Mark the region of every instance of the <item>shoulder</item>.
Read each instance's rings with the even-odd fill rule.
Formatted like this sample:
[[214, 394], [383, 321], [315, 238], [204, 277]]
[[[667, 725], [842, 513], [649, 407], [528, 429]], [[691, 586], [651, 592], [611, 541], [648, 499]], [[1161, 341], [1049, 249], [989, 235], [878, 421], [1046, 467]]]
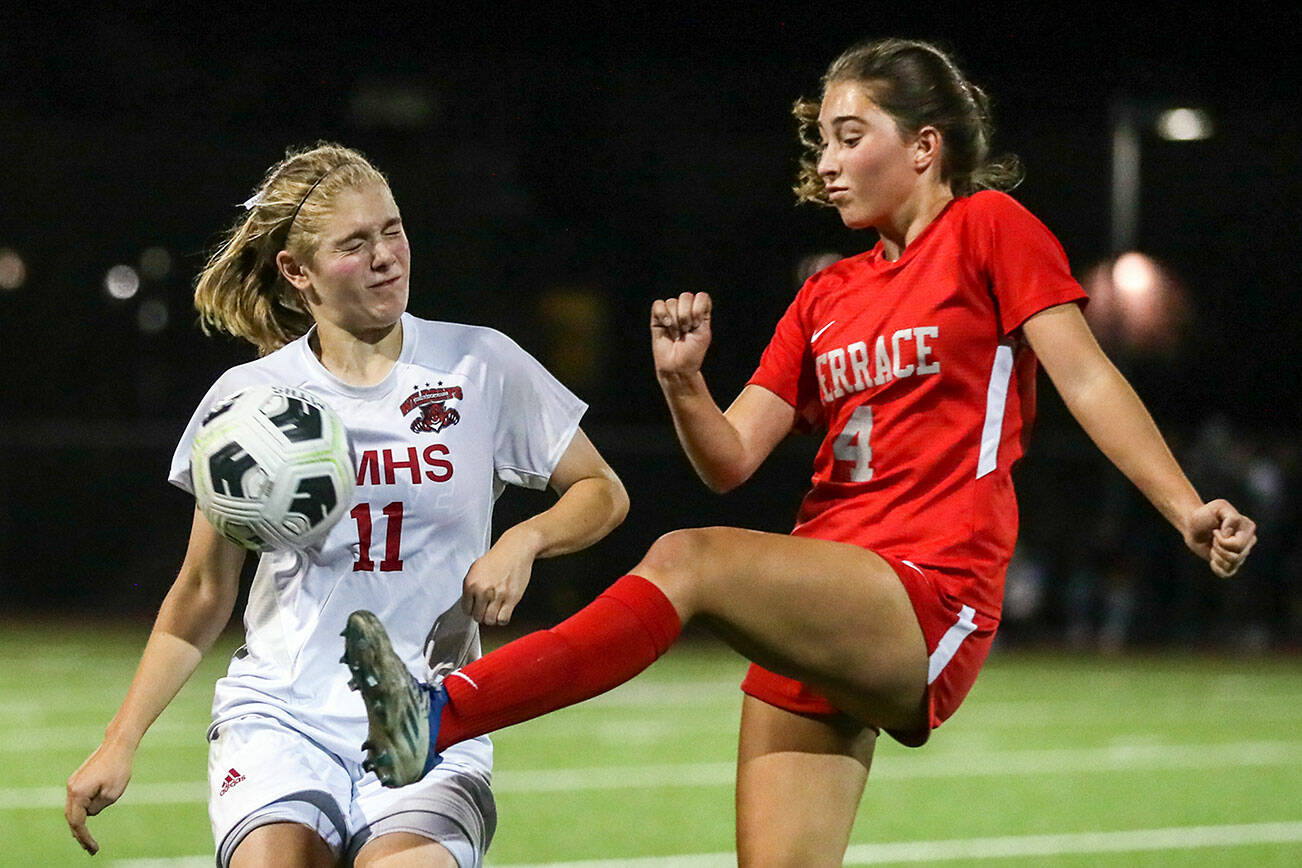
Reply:
[[407, 326], [415, 331], [417, 360], [435, 361], [446, 364], [450, 358], [462, 358], [466, 356], [489, 358], [500, 355], [515, 355], [525, 353], [514, 340], [499, 330], [485, 326], [424, 319], [409, 315], [405, 321]]
[[993, 190], [982, 190], [961, 199], [955, 204], [961, 205], [964, 222], [969, 223], [999, 224], [1008, 223], [1016, 224], [1031, 222], [1036, 223], [1040, 222], [1029, 209], [1009, 194]]
[[961, 206], [958, 236], [964, 242], [967, 253], [983, 260], [991, 256], [1005, 256], [1024, 257], [1031, 251], [1062, 253], [1062, 246], [1050, 228], [1018, 201], [1006, 193], [986, 189], [954, 203]]
[[222, 395], [252, 385], [282, 383], [300, 380], [303, 364], [301, 343], [306, 338], [301, 338], [263, 357], [229, 368], [219, 376], [214, 385], [214, 391]]
[[413, 330], [415, 347], [408, 363], [435, 370], [458, 371], [485, 384], [496, 383], [499, 388], [519, 380], [536, 378], [542, 369], [542, 364], [505, 333], [491, 327], [422, 319], [413, 317], [407, 323]]

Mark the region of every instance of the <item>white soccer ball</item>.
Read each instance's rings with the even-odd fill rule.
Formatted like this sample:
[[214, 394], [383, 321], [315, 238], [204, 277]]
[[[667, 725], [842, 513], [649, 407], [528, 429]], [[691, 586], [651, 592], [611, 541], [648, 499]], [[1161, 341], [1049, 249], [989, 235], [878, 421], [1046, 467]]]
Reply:
[[356, 481], [350, 438], [340, 419], [320, 398], [303, 391], [279, 385], [256, 385], [241, 390], [214, 404], [196, 434], [191, 453], [191, 479], [198, 507], [220, 534], [248, 549], [263, 551], [288, 548], [305, 549], [321, 542], [349, 507]]

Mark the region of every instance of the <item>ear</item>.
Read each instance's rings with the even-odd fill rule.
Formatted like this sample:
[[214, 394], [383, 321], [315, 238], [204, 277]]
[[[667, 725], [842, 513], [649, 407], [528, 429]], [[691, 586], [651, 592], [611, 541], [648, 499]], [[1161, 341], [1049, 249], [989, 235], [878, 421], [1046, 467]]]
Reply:
[[939, 170], [942, 151], [943, 137], [940, 131], [932, 126], [924, 126], [918, 133], [914, 145], [914, 167], [920, 173], [924, 172], [934, 164]]
[[301, 292], [306, 292], [312, 286], [311, 279], [301, 262], [286, 250], [282, 250], [276, 254], [275, 262], [280, 273], [291, 285]]

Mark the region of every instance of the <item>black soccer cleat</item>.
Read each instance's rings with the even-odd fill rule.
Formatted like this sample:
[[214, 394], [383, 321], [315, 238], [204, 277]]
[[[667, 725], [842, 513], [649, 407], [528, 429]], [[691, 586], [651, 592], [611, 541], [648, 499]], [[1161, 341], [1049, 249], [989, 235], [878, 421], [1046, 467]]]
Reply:
[[441, 688], [423, 684], [414, 678], [393, 649], [383, 625], [373, 613], [359, 609], [350, 615], [342, 635], [346, 642], [342, 660], [351, 672], [350, 689], [360, 690], [368, 718], [368, 739], [362, 746], [368, 755], [363, 767], [375, 773], [382, 785], [393, 788], [407, 785], [421, 779], [440, 759], [434, 748], [440, 717], [447, 693]]

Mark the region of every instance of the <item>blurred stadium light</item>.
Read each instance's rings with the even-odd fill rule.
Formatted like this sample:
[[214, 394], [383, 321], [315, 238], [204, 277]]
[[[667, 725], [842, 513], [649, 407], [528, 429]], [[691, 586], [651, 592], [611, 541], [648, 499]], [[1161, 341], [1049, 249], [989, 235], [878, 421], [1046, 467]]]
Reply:
[[1113, 101], [1111, 116], [1112, 176], [1111, 181], [1111, 250], [1115, 256], [1136, 248], [1138, 232], [1142, 134], [1150, 131], [1169, 141], [1196, 141], [1209, 138], [1213, 133], [1213, 124], [1210, 115], [1201, 109], [1153, 105], [1122, 97]]
[[131, 266], [123, 264], [119, 264], [111, 267], [106, 274], [104, 281], [105, 289], [111, 297], [121, 300], [129, 299], [135, 296], [140, 286], [140, 280], [138, 272]]
[[0, 291], [11, 291], [19, 289], [25, 282], [27, 274], [26, 264], [18, 252], [12, 248], [0, 247]]
[[142, 302], [137, 312], [137, 326], [142, 333], [149, 334], [157, 334], [165, 329], [169, 321], [169, 313], [166, 303], [158, 299], [148, 299]]
[[547, 368], [564, 383], [582, 392], [594, 392], [602, 387], [608, 368], [603, 362], [608, 356], [608, 337], [610, 330], [609, 294], [596, 287], [572, 286], [555, 286], [544, 290], [537, 300], [537, 321], [545, 338], [544, 358]]
[[1084, 277], [1083, 284], [1091, 299], [1084, 313], [1098, 338], [1113, 351], [1122, 350], [1121, 360], [1137, 355], [1168, 353], [1176, 349], [1188, 319], [1188, 304], [1182, 284], [1170, 269], [1148, 256], [1137, 252], [1129, 252], [1092, 268]]
[[1196, 141], [1210, 138], [1215, 130], [1210, 116], [1206, 111], [1190, 108], [1172, 108], [1159, 113], [1155, 121], [1155, 129], [1159, 136], [1168, 141]]
[[383, 80], [367, 80], [358, 84], [349, 97], [348, 116], [351, 122], [360, 127], [383, 128], [402, 130], [413, 130], [425, 127], [433, 123], [437, 116], [437, 99], [431, 89], [421, 84], [410, 82]]
[[151, 246], [142, 251], [140, 258], [140, 274], [147, 280], [161, 280], [170, 273], [172, 266], [172, 256], [166, 248], [159, 246]]

